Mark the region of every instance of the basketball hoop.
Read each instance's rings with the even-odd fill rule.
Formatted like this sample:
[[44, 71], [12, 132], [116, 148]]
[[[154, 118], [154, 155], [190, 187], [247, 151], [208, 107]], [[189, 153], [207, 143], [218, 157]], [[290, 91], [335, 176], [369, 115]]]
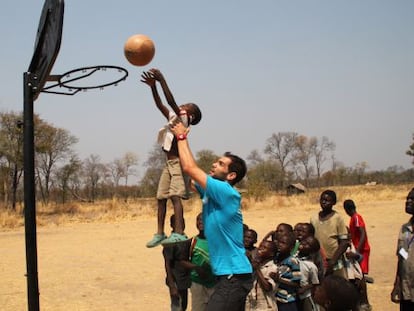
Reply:
[[[99, 89], [103, 90], [104, 88], [112, 85], [116, 86], [120, 82], [126, 80], [129, 71], [119, 66], [101, 65], [96, 66], [83, 67], [72, 70], [60, 75], [50, 75], [47, 80], [55, 82], [55, 83], [45, 87], [40, 92], [64, 95], [74, 95], [81, 91], [86, 91], [92, 89]], [[114, 81], [114, 71], [118, 76]], [[82, 80], [82, 84], [77, 84], [77, 80]], [[56, 88], [63, 88], [67, 90], [56, 90]]]

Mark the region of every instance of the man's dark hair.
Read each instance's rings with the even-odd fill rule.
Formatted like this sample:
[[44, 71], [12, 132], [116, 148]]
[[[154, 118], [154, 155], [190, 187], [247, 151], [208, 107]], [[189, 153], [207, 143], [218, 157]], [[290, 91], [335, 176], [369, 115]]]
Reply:
[[236, 174], [236, 178], [228, 182], [232, 185], [234, 185], [243, 179], [247, 171], [247, 167], [245, 161], [239, 157], [235, 155], [230, 152], [226, 152], [223, 156], [230, 158], [231, 162], [229, 166], [229, 173], [231, 172], [235, 172]]

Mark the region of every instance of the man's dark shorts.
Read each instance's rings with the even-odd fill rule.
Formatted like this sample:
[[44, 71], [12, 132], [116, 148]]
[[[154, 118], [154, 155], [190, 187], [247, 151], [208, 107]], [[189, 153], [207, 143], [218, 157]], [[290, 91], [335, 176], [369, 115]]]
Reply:
[[217, 277], [217, 283], [215, 286], [215, 290], [208, 303], [207, 307], [207, 311], [245, 311], [245, 306], [246, 298], [253, 286], [253, 282], [252, 273], [247, 274], [238, 274], [221, 276]]

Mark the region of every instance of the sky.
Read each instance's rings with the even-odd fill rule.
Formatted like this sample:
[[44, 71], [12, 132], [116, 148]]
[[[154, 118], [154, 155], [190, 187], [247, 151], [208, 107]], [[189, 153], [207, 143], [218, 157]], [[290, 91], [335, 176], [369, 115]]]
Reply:
[[[81, 159], [98, 154], [103, 162], [108, 163], [128, 152], [137, 153], [141, 165], [146, 160], [155, 143], [158, 130], [166, 122], [155, 106], [149, 87], [139, 81], [142, 71], [158, 67], [163, 73], [178, 104], [193, 102], [199, 105], [203, 114], [201, 122], [192, 128], [188, 139], [193, 152], [207, 149], [219, 154], [229, 150], [245, 158], [255, 149], [263, 154], [267, 139], [275, 132], [295, 132], [310, 137], [327, 137], [336, 144], [335, 159], [349, 167], [366, 161], [370, 170], [384, 170], [391, 166], [412, 167], [411, 158], [405, 154], [412, 142], [414, 103], [414, 1], [408, 0], [310, 0], [279, 0], [144, 1], [130, 0], [108, 1], [86, 0], [66, 0], [61, 49], [50, 74], [62, 74], [76, 68], [97, 65], [121, 66], [129, 71], [129, 78], [115, 86], [66, 96], [41, 93], [34, 103], [34, 112], [54, 126], [65, 129], [80, 140], [74, 148]], [[14, 0], [2, 2], [0, 24], [1, 43], [0, 112], [23, 112], [23, 75], [28, 69], [32, 56], [43, 0]], [[134, 67], [126, 61], [123, 52], [124, 43], [132, 34], [145, 34], [155, 42], [156, 55], [148, 66]]]

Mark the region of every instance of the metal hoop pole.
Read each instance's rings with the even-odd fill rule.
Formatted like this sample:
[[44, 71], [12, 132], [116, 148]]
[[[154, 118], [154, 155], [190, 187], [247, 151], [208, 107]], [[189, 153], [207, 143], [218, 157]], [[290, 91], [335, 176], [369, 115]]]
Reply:
[[33, 105], [34, 99], [33, 94], [32, 81], [33, 77], [31, 73], [25, 71], [24, 76], [24, 146], [24, 207], [25, 229], [26, 255], [27, 279], [28, 303], [28, 307], [30, 311], [39, 311], [38, 266], [37, 255], [36, 211], [35, 184], [35, 163], [34, 159], [35, 155], [34, 148], [34, 120]]

